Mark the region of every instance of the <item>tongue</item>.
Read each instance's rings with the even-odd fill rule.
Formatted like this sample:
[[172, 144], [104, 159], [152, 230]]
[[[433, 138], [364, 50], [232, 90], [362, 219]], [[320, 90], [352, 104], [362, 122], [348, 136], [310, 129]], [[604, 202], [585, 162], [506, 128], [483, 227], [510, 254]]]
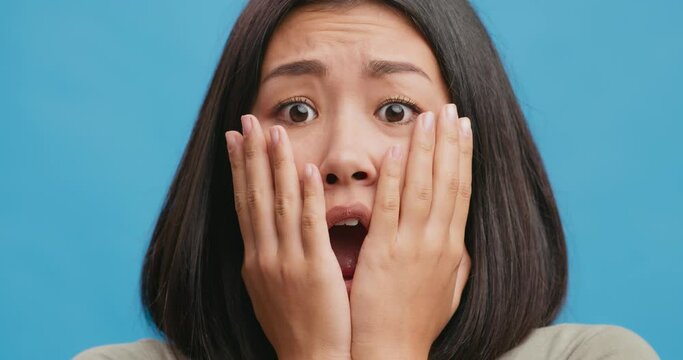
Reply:
[[334, 226], [329, 230], [331, 245], [339, 263], [344, 277], [346, 279], [352, 278], [354, 273], [358, 257], [362, 243], [367, 233], [365, 228], [360, 224], [356, 226]]

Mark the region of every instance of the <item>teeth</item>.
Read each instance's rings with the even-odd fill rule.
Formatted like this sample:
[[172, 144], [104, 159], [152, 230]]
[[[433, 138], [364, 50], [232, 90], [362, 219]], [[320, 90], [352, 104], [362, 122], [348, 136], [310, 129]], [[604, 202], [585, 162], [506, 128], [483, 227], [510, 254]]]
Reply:
[[340, 221], [340, 222], [335, 224], [334, 226], [355, 226], [359, 224], [359, 219], [346, 219], [348, 220]]

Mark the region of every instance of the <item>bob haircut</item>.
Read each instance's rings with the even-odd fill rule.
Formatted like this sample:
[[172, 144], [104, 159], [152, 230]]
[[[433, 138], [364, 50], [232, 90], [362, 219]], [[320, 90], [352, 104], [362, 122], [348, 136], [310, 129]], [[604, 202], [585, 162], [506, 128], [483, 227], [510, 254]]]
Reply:
[[[493, 359], [521, 343], [534, 328], [550, 325], [564, 303], [567, 284], [567, 257], [564, 233], [553, 193], [540, 156], [498, 55], [480, 19], [466, 0], [391, 0], [383, 2], [411, 20], [430, 45], [438, 62], [452, 101], [458, 105], [459, 113], [472, 119], [474, 143], [471, 205], [466, 227], [465, 242], [472, 259], [471, 273], [457, 310], [430, 349], [429, 359]], [[196, 359], [276, 359], [276, 353], [264, 334], [254, 314], [241, 274], [244, 248], [234, 205], [232, 181], [224, 134], [228, 130], [240, 130], [239, 116], [250, 112], [258, 90], [262, 59], [270, 37], [284, 16], [297, 7], [314, 4], [332, 8], [355, 5], [358, 1], [251, 0], [246, 6], [232, 29], [157, 222], [144, 261], [141, 277], [141, 297], [148, 319], [153, 322], [176, 354]]]

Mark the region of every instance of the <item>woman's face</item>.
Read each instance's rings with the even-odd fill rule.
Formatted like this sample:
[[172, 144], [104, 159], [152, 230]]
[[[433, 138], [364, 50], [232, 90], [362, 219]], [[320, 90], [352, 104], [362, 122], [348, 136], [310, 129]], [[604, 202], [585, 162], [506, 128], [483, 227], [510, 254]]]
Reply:
[[252, 113], [259, 119], [264, 130], [274, 125], [282, 125], [290, 138], [297, 170], [302, 180], [306, 162], [316, 164], [320, 170], [325, 190], [326, 210], [359, 202], [372, 210], [381, 161], [390, 146], [398, 143], [407, 152], [418, 113], [428, 111], [438, 112], [450, 100], [435, 57], [428, 44], [410, 22], [393, 9], [385, 5], [368, 2], [349, 8], [302, 7], [289, 14], [275, 31], [266, 50], [260, 78], [260, 87]]

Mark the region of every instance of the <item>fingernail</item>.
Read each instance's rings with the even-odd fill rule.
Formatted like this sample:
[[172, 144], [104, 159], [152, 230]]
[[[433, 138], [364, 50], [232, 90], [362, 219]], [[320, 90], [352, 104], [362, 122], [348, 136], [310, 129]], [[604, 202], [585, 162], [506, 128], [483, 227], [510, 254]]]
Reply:
[[226, 134], [226, 138], [227, 142], [228, 152], [232, 152], [233, 151], [235, 146], [235, 142], [233, 138], [227, 132]]
[[314, 169], [313, 165], [309, 163], [310, 164], [306, 164], [305, 168], [306, 176], [313, 179]]
[[250, 116], [248, 115], [243, 115], [241, 118], [242, 127], [243, 129], [243, 133], [245, 136], [248, 135], [252, 128], [252, 121]]
[[271, 141], [273, 145], [277, 145], [279, 143], [280, 137], [278, 129], [275, 127], [271, 127], [270, 129], [270, 133]]
[[431, 131], [433, 127], [434, 119], [434, 115], [432, 112], [428, 112], [423, 115], [422, 121], [423, 129], [426, 131]]
[[391, 149], [391, 155], [393, 159], [399, 159], [401, 156], [401, 149], [400, 145], [396, 144], [397, 145], [393, 145]]
[[446, 112], [447, 118], [451, 121], [456, 121], [457, 119], [457, 109], [455, 105], [455, 104], [450, 103], [452, 104], [448, 104], [446, 108]]
[[471, 133], [471, 124], [469, 118], [463, 117], [465, 118], [461, 118], [460, 122], [460, 126], [463, 134], [466, 135], [470, 135]]

